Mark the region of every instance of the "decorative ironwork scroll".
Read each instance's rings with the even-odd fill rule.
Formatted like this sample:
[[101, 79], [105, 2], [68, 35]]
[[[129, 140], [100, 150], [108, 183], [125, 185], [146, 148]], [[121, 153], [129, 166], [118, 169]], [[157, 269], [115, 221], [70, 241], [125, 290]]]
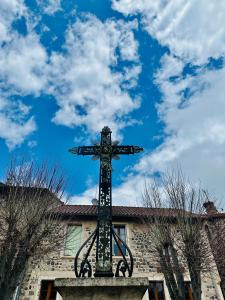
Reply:
[[[93, 155], [93, 159], [100, 159], [99, 197], [97, 207], [98, 211], [97, 228], [88, 239], [81, 247], [76, 254], [74, 265], [75, 269], [75, 275], [78, 277], [92, 277], [92, 269], [90, 261], [88, 259], [90, 252], [96, 240], [96, 260], [94, 277], [113, 277], [114, 275], [112, 268], [112, 239], [113, 237], [121, 253], [122, 257], [117, 266], [115, 274], [116, 278], [121, 275], [131, 277], [133, 270], [133, 259], [132, 254], [125, 242], [121, 240], [114, 230], [112, 224], [112, 159], [118, 159], [118, 155], [133, 154], [143, 151], [143, 148], [136, 146], [126, 146], [118, 145], [118, 142], [112, 142], [111, 137], [111, 131], [109, 127], [103, 127], [101, 134], [101, 143], [93, 146], [76, 147], [69, 150], [71, 153], [79, 155]], [[81, 252], [85, 255], [81, 262], [80, 266], [78, 266], [79, 258]], [[127, 257], [122, 251], [121, 244], [127, 251], [129, 259]]]

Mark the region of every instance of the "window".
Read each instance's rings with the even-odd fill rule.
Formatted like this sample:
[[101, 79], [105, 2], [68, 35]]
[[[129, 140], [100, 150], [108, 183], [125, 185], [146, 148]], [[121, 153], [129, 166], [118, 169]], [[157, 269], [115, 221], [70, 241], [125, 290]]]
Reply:
[[65, 241], [64, 255], [67, 256], [75, 256], [81, 245], [81, 237], [82, 227], [81, 225], [77, 225], [69, 224], [67, 228], [66, 240]]
[[148, 293], [149, 295], [149, 300], [165, 300], [165, 298], [163, 282], [161, 282], [153, 281], [149, 283]]
[[[116, 233], [126, 244], [126, 232], [125, 225], [115, 225], [113, 226]], [[113, 255], [116, 256], [121, 256], [122, 254], [115, 240], [113, 238]], [[126, 255], [126, 249], [124, 245], [119, 240], [118, 242], [121, 248], [124, 255]]]
[[41, 287], [40, 291], [39, 300], [56, 300], [57, 294], [57, 292], [54, 286], [53, 281], [54, 280], [42, 280], [41, 283]]
[[186, 300], [193, 300], [193, 296], [191, 282], [185, 282], [185, 288]]

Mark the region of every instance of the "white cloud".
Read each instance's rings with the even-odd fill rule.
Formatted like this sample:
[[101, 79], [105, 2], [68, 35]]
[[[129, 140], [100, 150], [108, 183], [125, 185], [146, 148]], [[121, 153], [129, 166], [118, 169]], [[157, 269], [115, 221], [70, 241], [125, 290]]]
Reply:
[[11, 96], [22, 96], [30, 94], [39, 95], [45, 86], [46, 80], [44, 73], [46, 62], [46, 54], [37, 37], [35, 34], [29, 34], [26, 36], [20, 36], [14, 32], [11, 32], [5, 45], [1, 48], [0, 57], [0, 90], [1, 94], [0, 117], [0, 137], [5, 140], [7, 146], [11, 150], [20, 145], [36, 130], [37, 126], [33, 117], [29, 116], [30, 108], [21, 101], [17, 101]]
[[113, 0], [112, 3], [114, 9], [126, 15], [133, 15], [140, 14], [142, 17], [142, 23], [149, 34], [157, 39], [161, 44], [169, 47], [174, 54], [188, 61], [192, 61], [196, 63], [201, 63], [207, 60], [209, 56], [217, 57], [225, 53], [225, 29], [224, 25], [225, 15], [225, 2], [222, 0], [213, 1], [197, 0], [172, 0], [174, 1], [162, 0], [157, 1], [151, 0]]
[[55, 14], [57, 11], [62, 10], [61, 5], [61, 0], [38, 0], [38, 3], [42, 8], [44, 12], [45, 13], [51, 15]]
[[92, 186], [94, 187], [86, 189], [82, 194], [76, 195], [69, 197], [68, 195], [67, 200], [68, 204], [75, 204], [86, 205], [90, 205], [93, 203], [91, 202], [96, 196], [96, 190], [97, 186]]
[[[126, 23], [122, 21], [109, 20], [104, 23], [95, 17], [90, 15], [83, 20], [78, 20], [67, 30], [66, 37], [66, 43], [64, 49], [64, 54], [54, 53], [51, 58], [51, 72], [50, 77], [52, 81], [51, 91], [54, 95], [60, 108], [57, 112], [54, 118], [54, 123], [61, 124], [71, 127], [85, 125], [89, 132], [95, 133], [99, 131], [103, 126], [108, 125], [116, 134], [122, 128], [133, 122], [127, 118], [128, 114], [139, 107], [140, 103], [138, 96], [133, 99], [129, 94], [129, 90], [135, 86], [141, 69], [138, 63], [138, 44], [134, 37], [133, 31], [137, 26], [137, 22], [130, 22]], [[116, 69], [120, 60], [130, 63], [122, 70]], [[126, 44], [130, 46], [128, 50]]]
[[13, 22], [23, 16], [30, 22], [28, 10], [22, 0], [4, 0], [0, 2], [0, 12], [1, 16], [0, 23], [0, 88], [1, 97], [0, 102], [0, 137], [5, 140], [7, 146], [11, 150], [20, 145], [36, 130], [36, 124], [34, 118], [30, 114], [30, 107], [26, 105], [21, 101], [14, 100], [19, 96], [31, 94], [38, 96], [43, 89], [46, 83], [46, 72], [47, 54], [40, 42], [37, 34], [30, 32], [25, 36], [20, 35], [12, 26]]
[[121, 185], [114, 188], [113, 189], [112, 195], [113, 201], [113, 205], [132, 206], [142, 206], [142, 195], [145, 185], [146, 181], [150, 179], [139, 174], [140, 175], [135, 175], [129, 174], [124, 180], [121, 184]]
[[[221, 0], [214, 2], [207, 2], [203, 0], [191, 0], [187, 1], [181, 0], [168, 1], [128, 0], [112, 1], [114, 9], [126, 15], [140, 15], [142, 24], [145, 29], [152, 37], [156, 38], [161, 45], [166, 46], [170, 49], [170, 54], [162, 57], [160, 70], [158, 70], [155, 81], [162, 93], [161, 103], [157, 104], [158, 116], [164, 124], [165, 139], [160, 146], [151, 153], [142, 158], [135, 168], [140, 174], [147, 176], [152, 175], [156, 172], [162, 172], [180, 165], [192, 181], [199, 181], [214, 194], [223, 199], [225, 195], [224, 185], [225, 171], [225, 97], [224, 89], [225, 75], [225, 68], [218, 70], [209, 70], [205, 64], [210, 57], [219, 58], [225, 55], [225, 30], [224, 26], [225, 12], [225, 2]], [[183, 77], [183, 72], [187, 62], [191, 65], [199, 65], [196, 75], [192, 74]]]
[[[146, 177], [145, 177], [141, 175], [129, 175], [119, 186], [115, 187], [113, 187], [112, 194], [112, 202], [113, 206], [119, 205], [126, 206], [142, 206], [142, 195], [145, 185], [146, 181]], [[96, 194], [97, 186], [92, 186], [84, 191], [82, 194], [73, 196], [69, 198], [69, 203], [74, 204], [92, 205], [91, 200], [94, 198], [96, 198]]]
[[23, 0], [1, 0], [0, 3], [0, 12], [1, 16], [0, 21], [0, 46], [3, 41], [7, 41], [10, 37], [9, 37], [11, 29], [11, 23], [16, 19], [20, 17], [26, 13], [26, 8]]
[[0, 97], [0, 137], [5, 139], [7, 145], [10, 150], [14, 149], [14, 148], [22, 143], [25, 139], [28, 136], [34, 131], [36, 130], [36, 125], [33, 117], [28, 118], [29, 108], [20, 102], [11, 102], [8, 100]]
[[[158, 171], [162, 172], [177, 165], [181, 166], [186, 174], [193, 180], [198, 181], [200, 180], [205, 187], [215, 194], [221, 197], [225, 196], [224, 186], [223, 181], [225, 177], [225, 99], [224, 91], [225, 73], [225, 68], [218, 70], [211, 70], [201, 69], [196, 76], [189, 76], [183, 79], [181, 74], [183, 70], [172, 66], [180, 65], [180, 62], [170, 56], [164, 57], [161, 70], [159, 70], [156, 81], [162, 91], [163, 97], [162, 103], [158, 105], [158, 112], [161, 119], [164, 123], [167, 136], [162, 144], [152, 153], [141, 159], [139, 163], [135, 168], [139, 172], [147, 174], [153, 174]], [[190, 97], [188, 99], [183, 96], [184, 90], [189, 90]], [[173, 75], [178, 77], [176, 81], [171, 81], [169, 77]], [[175, 72], [172, 74], [172, 68]], [[170, 74], [167, 78], [166, 74]]]
[[45, 50], [41, 44], [40, 44], [38, 36], [35, 34], [29, 34], [26, 36], [20, 36], [15, 33], [11, 35], [11, 40], [7, 42], [1, 50], [0, 55], [0, 78], [4, 83], [4, 87], [7, 87], [11, 89], [11, 94], [13, 90], [22, 94], [33, 93], [36, 95], [38, 95], [45, 85], [46, 81], [45, 73], [47, 56]]
[[[137, 28], [137, 22], [126, 23], [122, 21], [109, 20], [104, 23], [95, 17], [90, 15], [76, 22], [68, 28], [63, 53], [54, 53], [49, 56], [40, 41], [40, 37], [35, 33], [30, 25], [32, 16], [22, 3], [17, 0], [12, 7], [12, 14], [5, 13], [4, 22], [10, 30], [6, 31], [7, 38], [2, 45], [0, 55], [0, 88], [4, 93], [4, 97], [8, 97], [8, 102], [13, 101], [9, 96], [16, 95], [24, 96], [31, 94], [38, 96], [43, 92], [54, 95], [59, 108], [53, 119], [55, 123], [71, 127], [78, 126], [84, 126], [90, 134], [97, 132], [106, 124], [111, 127], [117, 137], [120, 130], [126, 126], [133, 125], [136, 121], [129, 118], [129, 113], [138, 108], [140, 104], [139, 98], [132, 98], [128, 92], [136, 86], [141, 68], [139, 64], [138, 51], [138, 44], [134, 37], [133, 31]], [[23, 15], [27, 17], [28, 35], [22, 36], [10, 27], [13, 21]], [[121, 70], [117, 70], [118, 60], [127, 63]], [[0, 6], [0, 10], [7, 13], [8, 1]], [[51, 1], [47, 5], [59, 4], [61, 2]], [[18, 138], [15, 143], [21, 144]], [[29, 131], [25, 129], [24, 134]]]
[[33, 148], [37, 146], [37, 141], [35, 140], [32, 140], [28, 141], [27, 145], [28, 143], [28, 147]]

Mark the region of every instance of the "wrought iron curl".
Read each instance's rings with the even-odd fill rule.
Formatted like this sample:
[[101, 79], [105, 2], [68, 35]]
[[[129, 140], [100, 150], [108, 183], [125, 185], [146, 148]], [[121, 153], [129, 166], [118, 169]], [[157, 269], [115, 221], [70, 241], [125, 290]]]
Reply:
[[[79, 249], [75, 257], [74, 262], [74, 269], [76, 277], [91, 277], [92, 275], [92, 268], [90, 262], [88, 261], [88, 257], [96, 239], [98, 232], [98, 226], [93, 233], [90, 236], [82, 245]], [[88, 248], [87, 252], [81, 262], [79, 272], [78, 269], [78, 262], [79, 256], [81, 252], [88, 243], [92, 238], [94, 238], [93, 239], [89, 247]]]
[[[122, 273], [123, 277], [126, 277], [126, 272], [128, 273], [128, 277], [131, 277], [133, 272], [133, 257], [131, 251], [128, 246], [118, 235], [115, 231], [113, 227], [112, 228], [112, 234], [117, 245], [120, 251], [123, 258], [124, 259], [119, 260], [119, 261], [117, 264], [115, 275], [115, 277], [119, 277], [120, 272]], [[128, 261], [126, 257], [123, 252], [122, 247], [121, 249], [121, 244], [123, 244], [128, 253], [129, 258], [130, 260], [130, 264]]]

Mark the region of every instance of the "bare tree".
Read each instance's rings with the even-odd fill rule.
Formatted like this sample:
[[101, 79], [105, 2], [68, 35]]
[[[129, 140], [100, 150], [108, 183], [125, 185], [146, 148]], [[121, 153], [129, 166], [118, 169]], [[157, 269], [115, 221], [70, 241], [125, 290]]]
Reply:
[[[185, 291], [183, 271], [186, 269], [190, 276], [193, 294], [193, 300], [201, 300], [202, 276], [208, 272], [213, 270], [213, 259], [206, 233], [203, 226], [203, 203], [207, 200], [204, 191], [200, 188], [192, 185], [184, 179], [182, 174], [179, 170], [176, 174], [168, 175], [163, 178], [160, 186], [154, 183], [152, 186], [146, 188], [144, 194], [144, 204], [150, 207], [156, 208], [161, 208], [161, 215], [154, 218], [154, 226], [149, 227], [151, 231], [155, 234], [156, 238], [153, 242], [160, 258], [159, 263], [164, 274], [167, 285], [172, 299], [185, 299]], [[164, 207], [168, 209], [163, 211]]]
[[143, 196], [143, 202], [144, 206], [152, 209], [152, 214], [144, 220], [148, 233], [149, 249], [154, 255], [156, 262], [160, 267], [159, 269], [164, 275], [171, 299], [174, 300], [181, 300], [185, 299], [185, 292], [184, 279], [183, 272], [184, 266], [182, 262], [179, 258], [178, 251], [179, 250], [176, 246], [177, 242], [177, 236], [174, 211], [170, 208], [165, 206], [164, 198], [161, 190], [155, 182], [149, 186], [146, 186]]
[[27, 266], [28, 261], [31, 256], [38, 256], [40, 257], [62, 245], [62, 238], [56, 229], [59, 225], [58, 218], [54, 214], [53, 209], [63, 203], [59, 200], [62, 197], [63, 177], [59, 175], [56, 168], [50, 169], [44, 164], [40, 167], [35, 167], [33, 163], [26, 163], [22, 162], [18, 167], [15, 163], [12, 163], [6, 174], [6, 183], [0, 185], [0, 300], [11, 300], [15, 290], [21, 283], [24, 272]]

